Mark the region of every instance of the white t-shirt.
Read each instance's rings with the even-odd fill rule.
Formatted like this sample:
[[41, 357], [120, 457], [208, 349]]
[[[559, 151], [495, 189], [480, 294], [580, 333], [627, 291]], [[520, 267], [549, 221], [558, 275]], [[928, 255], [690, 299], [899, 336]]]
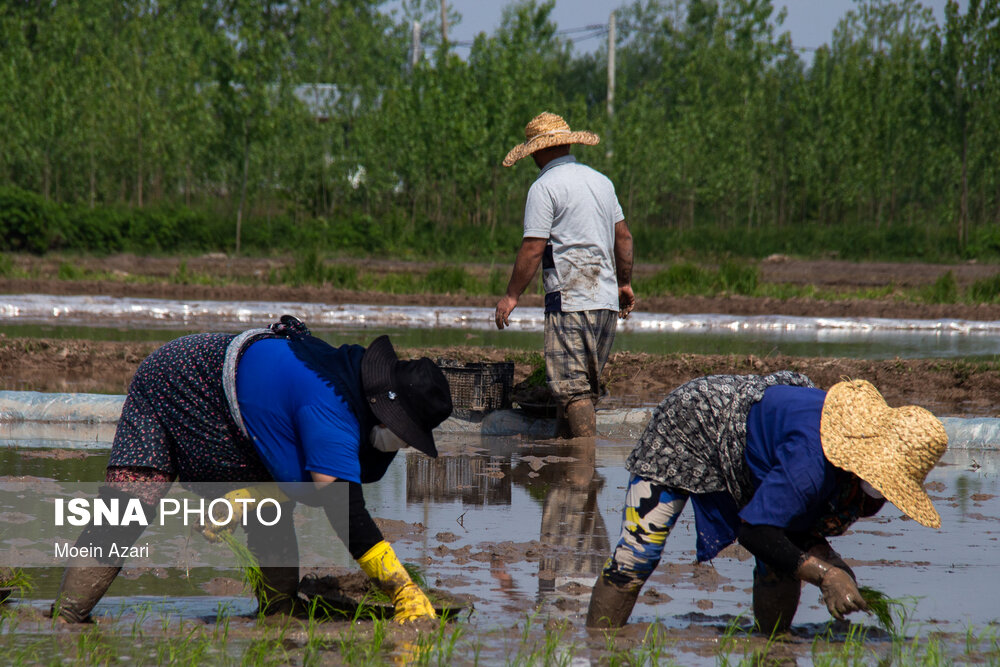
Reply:
[[625, 219], [611, 180], [590, 167], [576, 162], [575, 156], [569, 155], [549, 161], [529, 190], [525, 208], [523, 237], [548, 239], [542, 262], [546, 312], [569, 312], [608, 309], [617, 311], [619, 307], [614, 250], [615, 224]]

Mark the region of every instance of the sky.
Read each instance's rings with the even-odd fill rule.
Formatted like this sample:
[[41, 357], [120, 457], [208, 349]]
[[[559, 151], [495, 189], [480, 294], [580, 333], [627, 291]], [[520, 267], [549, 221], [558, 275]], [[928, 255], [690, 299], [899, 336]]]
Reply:
[[[782, 29], [791, 32], [793, 44], [800, 47], [817, 47], [831, 41], [833, 30], [840, 18], [855, 5], [854, 0], [774, 0], [775, 9], [787, 7], [787, 16]], [[448, 36], [450, 41], [470, 41], [480, 32], [493, 33], [499, 24], [503, 6], [507, 4], [507, 0], [447, 0], [449, 4], [463, 17], [461, 23], [450, 28]], [[560, 30], [581, 27], [592, 24], [606, 24], [611, 12], [617, 8], [631, 4], [620, 0], [556, 0], [552, 18]], [[943, 21], [943, 10], [946, 0], [923, 0], [922, 5], [932, 8], [939, 23]], [[575, 43], [575, 48], [585, 51], [592, 51], [606, 37], [602, 36]], [[960, 0], [959, 4], [964, 12], [968, 0]]]

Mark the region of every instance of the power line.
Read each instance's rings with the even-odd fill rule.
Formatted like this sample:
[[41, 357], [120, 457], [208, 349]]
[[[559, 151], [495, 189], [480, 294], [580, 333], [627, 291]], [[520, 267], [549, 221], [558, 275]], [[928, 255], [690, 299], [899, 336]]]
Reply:
[[[582, 26], [557, 30], [554, 35], [568, 37], [568, 40], [574, 43], [581, 42], [596, 38], [604, 38], [608, 33], [608, 26], [604, 24], [591, 24]], [[618, 29], [636, 32], [653, 33], [664, 32], [657, 28], [648, 26], [627, 24], [620, 24]], [[470, 48], [475, 44], [475, 40], [453, 40], [448, 43], [452, 46]], [[793, 46], [794, 51], [815, 52], [821, 47], [805, 46]]]

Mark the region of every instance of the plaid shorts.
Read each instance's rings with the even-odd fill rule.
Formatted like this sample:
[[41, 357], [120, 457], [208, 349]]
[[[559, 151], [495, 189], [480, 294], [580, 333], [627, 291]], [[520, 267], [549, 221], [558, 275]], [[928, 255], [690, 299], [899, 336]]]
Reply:
[[555, 399], [562, 405], [588, 396], [595, 400], [600, 397], [600, 375], [609, 356], [615, 336], [617, 323], [617, 312], [612, 310], [594, 310], [574, 312], [551, 312], [545, 314], [544, 345], [548, 385]]

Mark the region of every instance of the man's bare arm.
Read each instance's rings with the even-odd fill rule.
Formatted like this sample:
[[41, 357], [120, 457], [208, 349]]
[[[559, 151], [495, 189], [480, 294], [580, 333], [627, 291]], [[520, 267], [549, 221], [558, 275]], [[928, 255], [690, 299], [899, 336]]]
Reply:
[[509, 326], [509, 315], [517, 305], [519, 297], [527, 287], [536, 273], [547, 243], [547, 239], [541, 238], [525, 237], [519, 249], [505, 295], [501, 298], [496, 307], [495, 320], [497, 327], [502, 330], [505, 326]]
[[626, 319], [635, 306], [635, 299], [631, 284], [631, 279], [633, 264], [633, 241], [631, 233], [626, 222], [622, 220], [615, 224], [615, 240], [614, 249], [616, 265], [616, 276], [619, 292], [619, 318]]

